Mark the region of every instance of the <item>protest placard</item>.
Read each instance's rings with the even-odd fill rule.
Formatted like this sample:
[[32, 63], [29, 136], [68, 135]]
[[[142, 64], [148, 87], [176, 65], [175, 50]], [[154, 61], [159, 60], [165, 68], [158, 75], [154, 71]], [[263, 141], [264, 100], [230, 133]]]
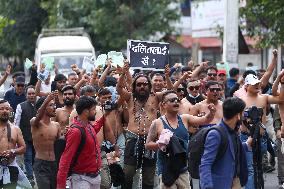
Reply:
[[92, 59], [85, 56], [83, 60], [82, 67], [82, 68], [86, 70], [86, 73], [88, 73], [92, 72], [94, 67], [94, 62], [91, 60]]
[[105, 66], [107, 59], [108, 58], [106, 54], [102, 54], [98, 56], [95, 62], [95, 67], [97, 68], [101, 68], [102, 70]]
[[164, 70], [166, 64], [168, 64], [169, 54], [169, 43], [157, 42], [153, 42], [134, 40], [128, 40], [127, 43], [127, 53], [128, 59], [130, 62], [130, 66], [134, 69], [150, 70], [154, 69], [159, 70]]
[[33, 64], [32, 61], [30, 61], [27, 57], [24, 63], [26, 69], [30, 69], [31, 68]]
[[119, 67], [123, 67], [124, 62], [123, 64], [124, 58], [122, 52], [110, 51], [108, 54], [108, 59], [112, 59], [112, 65], [116, 67], [119, 66]]
[[44, 72], [39, 72], [37, 76], [37, 78], [43, 82], [47, 79], [49, 75], [49, 71], [47, 70], [42, 71]]
[[51, 71], [52, 70], [54, 69], [54, 59], [55, 61], [54, 57], [44, 57], [42, 61], [43, 64], [45, 64], [45, 68]]

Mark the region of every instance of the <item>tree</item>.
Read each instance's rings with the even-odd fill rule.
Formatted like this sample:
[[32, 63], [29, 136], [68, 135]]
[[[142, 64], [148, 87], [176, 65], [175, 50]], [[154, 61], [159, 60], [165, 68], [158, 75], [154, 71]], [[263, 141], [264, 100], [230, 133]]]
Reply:
[[163, 34], [169, 34], [175, 29], [170, 24], [178, 19], [180, 15], [179, 7], [171, 6], [174, 2], [178, 3], [180, 0], [158, 0], [154, 1], [136, 0], [99, 0], [95, 1], [89, 0], [84, 1], [74, 0], [61, 0], [59, 3], [59, 14], [61, 18], [57, 21], [60, 21], [60, 26], [67, 27], [73, 27], [84, 26], [89, 33], [96, 48], [104, 51], [125, 49], [127, 39], [137, 39], [146, 40], [158, 33]]
[[40, 7], [40, 0], [23, 0], [25, 1], [12, 0], [8, 1], [4, 0], [0, 0], [0, 10], [2, 18], [1, 22], [2, 26], [0, 41], [1, 47], [1, 54], [7, 57], [11, 57], [12, 56], [20, 58], [21, 63], [25, 57], [33, 57], [37, 36], [38, 36], [45, 21], [47, 17], [47, 12]]
[[275, 1], [267, 0], [248, 0], [246, 7], [240, 9], [240, 14], [246, 19], [247, 23], [247, 30], [249, 35], [258, 39], [259, 39], [259, 47], [268, 47], [272, 45], [276, 46], [284, 43], [284, 10], [283, 8], [284, 4], [284, 0], [273, 0]]

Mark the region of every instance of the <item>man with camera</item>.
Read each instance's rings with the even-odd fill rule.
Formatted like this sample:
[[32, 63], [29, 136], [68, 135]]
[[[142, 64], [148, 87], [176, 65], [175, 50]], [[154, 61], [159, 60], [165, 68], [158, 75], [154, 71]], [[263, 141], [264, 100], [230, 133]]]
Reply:
[[98, 138], [100, 138], [101, 152], [102, 161], [101, 178], [102, 178], [101, 183], [101, 189], [107, 189], [111, 188], [111, 183], [109, 169], [106, 154], [111, 152], [115, 150], [115, 156], [120, 157], [119, 165], [123, 166], [123, 153], [125, 146], [125, 139], [123, 133], [121, 110], [120, 112], [119, 108], [121, 104], [120, 98], [115, 102], [112, 101], [112, 94], [110, 90], [106, 88], [101, 88], [98, 92], [98, 101], [99, 103], [97, 107], [97, 111], [96, 116], [101, 117], [104, 111], [108, 112], [110, 114], [106, 118], [104, 125], [105, 127], [102, 128], [98, 134]]
[[[261, 118], [259, 120], [261, 124], [262, 125], [266, 123], [266, 115], [267, 105], [270, 104], [277, 104], [281, 103], [284, 99], [284, 83], [282, 84], [281, 85], [280, 92], [279, 96], [267, 95], [261, 94], [261, 82], [257, 77], [256, 75], [250, 74], [246, 76], [245, 80], [244, 87], [246, 91], [246, 95], [242, 95], [240, 98], [246, 103], [246, 109], [250, 109], [252, 106], [259, 108], [254, 112], [257, 112]], [[253, 152], [251, 151], [247, 151], [247, 158], [249, 171], [249, 175], [248, 182], [246, 186], [246, 188], [254, 188], [254, 173], [252, 163], [253, 165]], [[241, 127], [241, 138], [245, 140], [246, 140], [245, 134], [246, 135], [252, 135], [252, 134], [248, 128], [243, 125]], [[263, 137], [265, 132], [265, 128], [260, 127], [260, 133], [262, 141], [262, 144], [266, 142], [264, 137]], [[281, 71], [276, 80], [277, 81], [284, 81], [284, 71]], [[274, 84], [274, 88], [278, 88], [279, 82], [275, 82]], [[262, 157], [262, 152], [261, 154], [257, 154]], [[262, 150], [264, 149], [263, 147]]]
[[1, 172], [0, 181], [0, 188], [12, 188], [16, 189], [19, 173], [19, 169], [16, 163], [15, 159], [16, 155], [20, 155], [25, 153], [26, 146], [20, 128], [16, 127], [9, 122], [9, 117], [11, 112], [11, 108], [9, 103], [5, 100], [0, 100], [0, 168]]
[[31, 122], [31, 129], [33, 141], [34, 146], [36, 154], [34, 163], [33, 168], [34, 166], [34, 171], [38, 188], [45, 189], [52, 189], [56, 187], [56, 176], [57, 170], [55, 158], [54, 148], [54, 144], [56, 140], [60, 137], [61, 131], [59, 123], [52, 121], [51, 118], [55, 116], [55, 103], [54, 99], [55, 99], [57, 95], [55, 92], [51, 92], [47, 97], [41, 97], [36, 103], [37, 115], [31, 119], [30, 124]]

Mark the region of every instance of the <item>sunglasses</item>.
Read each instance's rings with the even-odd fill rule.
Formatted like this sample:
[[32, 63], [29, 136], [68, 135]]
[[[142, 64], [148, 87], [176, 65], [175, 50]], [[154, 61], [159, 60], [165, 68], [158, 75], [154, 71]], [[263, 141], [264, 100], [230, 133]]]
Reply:
[[210, 92], [220, 92], [221, 90], [221, 88], [209, 88]]
[[136, 83], [137, 88], [138, 87], [140, 87], [144, 86], [144, 87], [148, 86], [149, 83], [147, 82], [143, 83]]
[[192, 91], [195, 90], [199, 90], [201, 88], [198, 86], [191, 86], [187, 88]]
[[208, 73], [207, 75], [211, 77], [216, 77], [218, 75], [215, 73]]
[[171, 98], [166, 100], [166, 102], [175, 103], [173, 102], [178, 102], [178, 104], [181, 100], [180, 99], [175, 97], [176, 98]]
[[177, 92], [183, 92], [183, 88], [179, 88], [178, 87]]

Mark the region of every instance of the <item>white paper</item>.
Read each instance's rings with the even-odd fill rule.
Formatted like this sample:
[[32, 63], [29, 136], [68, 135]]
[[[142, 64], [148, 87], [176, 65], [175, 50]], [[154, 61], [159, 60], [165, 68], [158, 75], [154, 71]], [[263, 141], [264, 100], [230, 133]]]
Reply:
[[84, 57], [83, 61], [82, 68], [86, 70], [86, 73], [89, 73], [93, 71], [94, 64], [92, 60], [90, 58], [86, 57]]
[[110, 59], [111, 57], [112, 61], [113, 64], [112, 65], [116, 67], [119, 66], [119, 67], [123, 67], [123, 62], [124, 58], [122, 52], [111, 51], [108, 53], [108, 58]]
[[107, 55], [106, 54], [102, 54], [98, 56], [95, 62], [95, 67], [98, 68], [99, 67], [104, 68], [106, 64], [107, 59]]

